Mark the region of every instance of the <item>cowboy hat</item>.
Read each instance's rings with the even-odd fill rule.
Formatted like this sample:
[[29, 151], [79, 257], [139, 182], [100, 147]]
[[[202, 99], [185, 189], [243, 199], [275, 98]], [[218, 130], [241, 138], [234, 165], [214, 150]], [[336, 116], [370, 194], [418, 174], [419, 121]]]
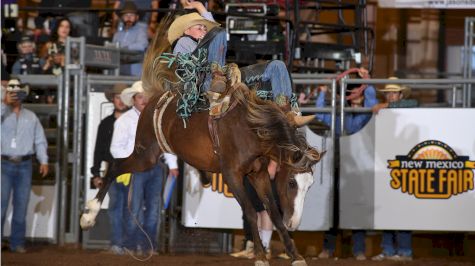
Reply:
[[195, 25], [202, 24], [206, 26], [208, 31], [215, 27], [221, 24], [203, 18], [199, 13], [193, 12], [194, 13], [187, 14], [179, 17], [174, 20], [170, 27], [168, 31], [168, 40], [171, 45], [184, 34], [185, 30]]
[[115, 94], [121, 94], [122, 91], [127, 88], [127, 85], [122, 83], [117, 83], [119, 84], [116, 84], [111, 88], [105, 91], [105, 96], [108, 101], [112, 102]]
[[132, 1], [125, 1], [121, 9], [116, 11], [116, 12], [119, 16], [126, 13], [133, 13], [138, 14], [138, 10], [136, 4]]
[[[398, 84], [387, 84], [383, 89], [379, 89], [380, 92], [401, 92], [403, 96], [403, 98], [407, 98], [410, 94], [411, 93], [411, 89], [409, 87], [400, 85]], [[395, 77], [390, 77], [387, 79], [396, 80], [399, 78]]]
[[131, 87], [127, 88], [122, 91], [120, 96], [124, 104], [128, 106], [129, 107], [133, 106], [133, 96], [139, 93], [144, 93], [144, 90], [142, 86], [142, 81], [136, 81]]

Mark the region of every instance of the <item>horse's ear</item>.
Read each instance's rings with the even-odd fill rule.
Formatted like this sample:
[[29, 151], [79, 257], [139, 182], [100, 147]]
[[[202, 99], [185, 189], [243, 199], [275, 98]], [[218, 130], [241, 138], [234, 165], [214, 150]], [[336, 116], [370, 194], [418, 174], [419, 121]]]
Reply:
[[325, 155], [326, 151], [323, 151], [319, 153], [316, 149], [312, 149], [312, 152], [310, 156], [311, 156], [312, 161], [312, 165], [313, 165], [319, 162], [324, 155]]

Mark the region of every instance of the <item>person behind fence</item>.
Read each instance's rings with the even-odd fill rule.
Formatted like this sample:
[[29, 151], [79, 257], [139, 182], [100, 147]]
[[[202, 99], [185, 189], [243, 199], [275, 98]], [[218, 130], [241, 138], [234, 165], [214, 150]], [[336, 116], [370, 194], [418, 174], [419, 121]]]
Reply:
[[[143, 172], [134, 172], [129, 180], [122, 181], [127, 184], [130, 182], [131, 197], [130, 210], [132, 217], [127, 221], [126, 230], [126, 239], [124, 245], [126, 249], [140, 255], [145, 251], [149, 254], [157, 252], [157, 248], [158, 230], [160, 218], [161, 196], [162, 186], [164, 175], [164, 167], [160, 161], [154, 168]], [[110, 149], [111, 153], [114, 158], [127, 158], [134, 150], [136, 131], [140, 114], [145, 107], [148, 101], [145, 95], [142, 85], [142, 81], [137, 81], [129, 88], [122, 91], [121, 98], [125, 105], [132, 107], [116, 120]], [[169, 175], [177, 177], [179, 173], [176, 156], [171, 154], [165, 153], [163, 157], [169, 168]], [[143, 224], [139, 225], [144, 228], [145, 233], [140, 230], [137, 224], [143, 209]], [[147, 240], [150, 236], [150, 242]]]
[[[93, 185], [98, 188], [102, 187], [103, 183], [101, 176], [101, 165], [104, 161], [109, 167], [113, 162], [113, 158], [110, 152], [110, 148], [115, 122], [122, 114], [128, 110], [127, 106], [121, 101], [120, 93], [128, 86], [124, 84], [119, 83], [114, 85], [112, 89], [106, 90], [105, 95], [107, 100], [113, 103], [114, 107], [113, 113], [102, 120], [98, 127], [94, 155], [93, 165], [90, 170], [93, 176], [92, 181]], [[128, 187], [114, 179], [108, 191], [109, 201], [108, 211], [110, 226], [110, 253], [120, 255], [124, 254], [123, 245], [125, 233], [125, 222], [128, 218], [127, 203]]]
[[[412, 243], [412, 232], [404, 230], [387, 230], [383, 232], [381, 245], [382, 249], [382, 253], [373, 257], [372, 260], [379, 261], [384, 260], [407, 261], [411, 261], [413, 256]], [[376, 115], [382, 108], [410, 108], [419, 106], [417, 100], [411, 99], [407, 99], [410, 94], [411, 90], [408, 86], [403, 86], [393, 83], [395, 84], [388, 84], [382, 89], [378, 90], [384, 94], [385, 102], [378, 104], [373, 107], [373, 111]], [[389, 79], [397, 81], [397, 77], [390, 77]]]
[[[418, 106], [418, 101], [414, 99], [408, 99], [411, 92], [410, 88], [406, 86], [402, 86], [398, 84], [388, 84], [382, 89], [377, 90], [384, 94], [385, 102], [377, 104], [372, 108], [374, 113], [377, 114], [381, 109], [386, 108], [413, 108]], [[395, 77], [390, 77], [388, 78], [396, 81], [399, 78]]]
[[[371, 108], [377, 104], [376, 91], [372, 85], [358, 85], [357, 86], [348, 91], [349, 103], [351, 107], [356, 108], [362, 107]], [[345, 113], [345, 130], [347, 134], [354, 134], [363, 128], [371, 118], [371, 113], [350, 113]], [[366, 232], [363, 230], [352, 230], [353, 254], [356, 260], [366, 260], [365, 251], [365, 238]], [[317, 256], [320, 258], [329, 258], [333, 257], [336, 245], [337, 229], [334, 227], [325, 233], [324, 236], [323, 251]], [[328, 86], [321, 86], [316, 102], [316, 107], [321, 108], [326, 107], [325, 99], [328, 91]], [[331, 114], [327, 113], [320, 113], [315, 117], [330, 127], [331, 124]], [[339, 121], [340, 117], [336, 116], [335, 133], [337, 137], [341, 136], [341, 127]], [[364, 68], [360, 68], [358, 71], [358, 75], [362, 78], [369, 78], [368, 71]], [[334, 219], [338, 220], [338, 210], [334, 210]], [[338, 207], [338, 195], [335, 195], [335, 206]], [[362, 93], [358, 90], [364, 86], [366, 87]], [[334, 225], [338, 224], [335, 220]], [[339, 192], [335, 189], [335, 193]], [[335, 173], [339, 172], [337, 169]]]
[[[132, 51], [145, 52], [148, 46], [147, 25], [139, 21], [138, 9], [134, 2], [130, 1], [125, 1], [121, 9], [117, 12], [120, 17], [123, 24], [123, 28], [116, 32], [114, 34], [112, 42], [119, 44], [120, 48], [124, 48]], [[131, 63], [121, 64], [120, 69], [120, 75], [127, 75], [140, 76], [142, 72], [142, 62], [137, 62], [135, 63]]]
[[12, 75], [42, 74], [42, 68], [45, 63], [44, 59], [39, 58], [36, 53], [36, 46], [31, 37], [27, 35], [23, 35], [17, 45], [19, 57], [15, 62], [12, 67]]
[[43, 66], [43, 73], [48, 74], [61, 75], [65, 64], [65, 48], [67, 39], [71, 34], [73, 26], [71, 22], [68, 18], [60, 18], [57, 19], [49, 40], [45, 45], [43, 49], [40, 54], [41, 58], [46, 58], [45, 63]]
[[[194, 52], [200, 43], [208, 33], [212, 34], [211, 40], [207, 49], [208, 57], [208, 62], [218, 67], [212, 67], [212, 73], [206, 76], [203, 87], [214, 98], [218, 98], [226, 86], [226, 80], [222, 68], [225, 64], [225, 60], [227, 48], [226, 31], [217, 29], [210, 31], [220, 25], [214, 19], [212, 15], [200, 1], [181, 0], [182, 6], [186, 9], [195, 9], [197, 12], [190, 13], [176, 18], [168, 30], [168, 40], [172, 47], [174, 54], [182, 53], [185, 54]], [[302, 126], [313, 120], [315, 116], [302, 116], [299, 110], [296, 99], [292, 104], [291, 100], [293, 96], [292, 91], [292, 86], [289, 73], [284, 63], [279, 60], [274, 60], [266, 64], [262, 74], [258, 75], [261, 82], [271, 82], [272, 98], [279, 107], [294, 118], [296, 125]]]
[[[139, 21], [144, 23], [148, 25], [148, 32], [147, 30], [148, 37], [152, 38], [154, 34], [158, 19], [158, 12], [141, 12], [139, 15]], [[150, 9], [155, 10], [159, 8], [159, 0], [133, 0], [138, 9]], [[114, 14], [112, 24], [112, 31], [115, 33], [116, 28], [120, 28], [119, 23], [120, 17]], [[114, 0], [114, 9], [118, 9], [124, 4], [125, 0]]]
[[6, 90], [2, 89], [1, 120], [1, 217], [2, 221], [1, 228], [3, 237], [5, 222], [10, 196], [12, 196], [13, 213], [11, 223], [10, 248], [11, 252], [26, 253], [25, 245], [26, 215], [32, 186], [33, 160], [34, 154], [40, 163], [39, 172], [43, 178], [48, 174], [48, 169], [47, 142], [43, 128], [37, 116], [31, 111], [22, 106], [22, 102], [26, 97], [28, 93], [28, 88], [22, 85], [18, 79], [11, 79], [8, 83]]

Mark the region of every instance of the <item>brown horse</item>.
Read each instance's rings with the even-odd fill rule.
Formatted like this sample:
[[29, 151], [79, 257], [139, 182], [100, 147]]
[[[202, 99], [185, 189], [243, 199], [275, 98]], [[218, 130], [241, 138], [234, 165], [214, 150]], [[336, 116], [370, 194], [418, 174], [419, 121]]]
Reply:
[[[129, 157], [118, 164], [114, 164], [108, 172], [104, 186], [100, 189], [95, 199], [87, 202], [88, 211], [81, 216], [81, 225], [84, 230], [91, 227], [99, 210], [112, 178], [126, 172], [138, 172], [148, 170], [158, 163], [162, 152], [171, 152], [189, 164], [203, 171], [220, 172], [241, 207], [250, 225], [255, 244], [256, 264], [268, 264], [262, 244], [259, 237], [257, 225], [257, 215], [243, 185], [243, 177], [247, 175], [265, 206], [285, 246], [287, 252], [291, 257], [294, 265], [306, 265], [305, 260], [299, 254], [290, 238], [287, 230], [295, 230], [300, 223], [305, 195], [313, 181], [313, 177], [311, 167], [320, 160], [320, 154], [308, 144], [292, 122], [275, 104], [260, 100], [241, 83], [232, 89], [231, 106], [227, 112], [210, 123], [208, 112], [195, 112], [186, 122], [186, 127], [180, 117], [176, 115], [177, 97], [181, 89], [174, 72], [174, 65], [169, 68], [164, 64], [158, 64], [156, 58], [170, 47], [163, 35], [157, 34], [145, 57], [142, 80], [146, 89], [152, 95], [148, 104], [141, 114], [138, 125], [134, 151]], [[275, 177], [276, 186], [281, 206], [280, 211], [273, 196], [267, 167], [270, 159], [279, 163], [280, 168]]]

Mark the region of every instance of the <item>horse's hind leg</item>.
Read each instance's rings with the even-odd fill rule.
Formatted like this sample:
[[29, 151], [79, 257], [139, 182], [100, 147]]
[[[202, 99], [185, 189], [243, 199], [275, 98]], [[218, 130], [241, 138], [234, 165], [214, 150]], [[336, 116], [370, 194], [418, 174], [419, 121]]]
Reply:
[[94, 199], [87, 201], [86, 206], [86, 210], [81, 216], [80, 221], [80, 225], [83, 230], [86, 230], [95, 225], [95, 219], [100, 211], [100, 207], [114, 178], [124, 173], [137, 172], [141, 172], [151, 168], [156, 165], [158, 159], [160, 154], [160, 151], [156, 142], [145, 149], [135, 147], [134, 152], [127, 158], [122, 160], [118, 160], [112, 164], [105, 177], [104, 178], [104, 185], [99, 190]]
[[284, 244], [286, 252], [289, 254], [292, 260], [292, 265], [307, 265], [304, 259], [298, 252], [295, 245], [283, 223], [282, 217], [273, 194], [269, 176], [259, 176], [255, 176], [249, 179], [251, 183], [254, 187], [259, 197], [264, 204], [270, 216], [272, 221], [278, 232], [280, 237]]
[[228, 171], [223, 171], [223, 175], [227, 184], [241, 207], [245, 217], [249, 223], [254, 243], [254, 252], [256, 256], [256, 260], [255, 265], [268, 265], [267, 258], [266, 260], [264, 248], [260, 239], [257, 223], [257, 214], [254, 208], [252, 203], [249, 198], [242, 182], [241, 174], [236, 173], [232, 174]]

